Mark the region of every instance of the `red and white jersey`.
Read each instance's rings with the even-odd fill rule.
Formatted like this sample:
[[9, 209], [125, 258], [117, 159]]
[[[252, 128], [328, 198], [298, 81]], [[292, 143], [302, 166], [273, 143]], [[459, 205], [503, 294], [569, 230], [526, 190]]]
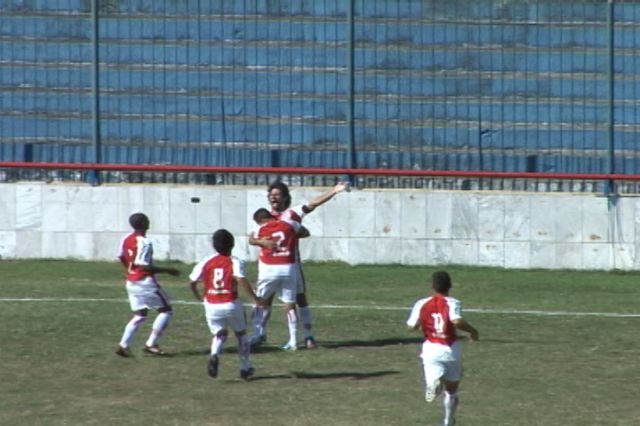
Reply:
[[225, 256], [217, 253], [205, 258], [195, 265], [188, 278], [193, 282], [200, 281], [204, 282], [204, 300], [209, 303], [215, 304], [232, 302], [238, 298], [237, 282], [236, 278], [245, 278], [244, 263], [234, 256]]
[[297, 264], [298, 238], [297, 234], [301, 226], [299, 222], [288, 220], [272, 220], [258, 227], [254, 232], [253, 236], [257, 239], [267, 238], [276, 241], [277, 245], [275, 249], [260, 248], [259, 257], [258, 256], [259, 277], [290, 276], [293, 267]]
[[153, 247], [151, 241], [143, 234], [136, 231], [123, 238], [121, 242], [119, 258], [127, 268], [127, 280], [133, 282], [139, 281], [153, 274], [143, 268], [153, 264]]
[[276, 211], [271, 209], [271, 214], [278, 219], [283, 220], [293, 221], [299, 223], [301, 223], [306, 214], [303, 209], [304, 204], [302, 204], [297, 206], [289, 208], [281, 212]]
[[451, 346], [457, 339], [456, 329], [453, 321], [462, 318], [460, 301], [454, 298], [440, 295], [435, 295], [431, 297], [422, 299], [416, 302], [407, 321], [407, 325], [412, 328], [418, 325], [421, 327], [426, 341]]

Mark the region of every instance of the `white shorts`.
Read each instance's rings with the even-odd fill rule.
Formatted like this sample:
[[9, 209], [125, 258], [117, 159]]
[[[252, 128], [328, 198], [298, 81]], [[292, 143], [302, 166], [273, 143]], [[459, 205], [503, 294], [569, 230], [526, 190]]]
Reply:
[[126, 288], [130, 305], [132, 311], [136, 311], [144, 309], [156, 309], [169, 307], [171, 303], [169, 295], [164, 290], [158, 283], [155, 278], [150, 276], [142, 280], [133, 282], [129, 281], [126, 281]]
[[447, 381], [456, 382], [461, 380], [462, 376], [461, 349], [460, 342], [455, 342], [450, 348], [449, 346], [425, 341], [422, 346], [421, 356], [424, 374], [425, 383], [431, 383], [437, 379], [441, 378]]
[[275, 277], [259, 278], [256, 287], [256, 296], [265, 299], [269, 298], [271, 295], [276, 294], [283, 303], [296, 303], [297, 287], [297, 279], [293, 278], [297, 275], [292, 273], [292, 276], [283, 276]]
[[224, 303], [210, 303], [204, 302], [205, 316], [207, 324], [212, 335], [216, 335], [223, 330], [229, 328], [235, 332], [241, 332], [246, 330], [246, 319], [244, 307], [241, 301], [237, 300], [236, 301]]

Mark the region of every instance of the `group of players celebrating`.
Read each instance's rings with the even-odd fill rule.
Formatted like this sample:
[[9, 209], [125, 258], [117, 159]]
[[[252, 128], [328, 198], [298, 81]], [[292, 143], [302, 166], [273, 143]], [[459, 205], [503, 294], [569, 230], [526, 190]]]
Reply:
[[[212, 236], [213, 253], [196, 264], [189, 275], [189, 285], [196, 299], [203, 301], [206, 321], [212, 336], [207, 372], [213, 378], [218, 376], [220, 356], [230, 328], [237, 338], [240, 363], [240, 378], [250, 380], [255, 371], [250, 359], [251, 350], [267, 341], [267, 322], [270, 316], [273, 298], [277, 296], [283, 304], [290, 338], [281, 348], [288, 351], [298, 350], [297, 331], [299, 317], [303, 323], [304, 346], [310, 350], [316, 347], [298, 245], [299, 239], [308, 237], [310, 233], [302, 224], [302, 218], [341, 192], [350, 190], [348, 182], [340, 182], [330, 190], [302, 204], [291, 207], [291, 197], [287, 185], [276, 181], [268, 187], [268, 201], [271, 209], [260, 208], [252, 215], [257, 227], [249, 237], [249, 244], [259, 247], [258, 264], [258, 278], [254, 289], [247, 279], [243, 261], [232, 255], [235, 242], [234, 236], [227, 229], [218, 229]], [[445, 414], [443, 422], [445, 426], [455, 424], [454, 414], [458, 403], [457, 390], [461, 375], [460, 343], [455, 330], [468, 332], [472, 341], [478, 340], [478, 331], [461, 317], [460, 301], [449, 296], [451, 280], [447, 272], [439, 271], [432, 275], [432, 295], [416, 302], [406, 324], [412, 329], [421, 329], [425, 338], [420, 354], [425, 382], [425, 400], [431, 403], [444, 387], [443, 405]], [[144, 213], [135, 213], [128, 218], [133, 231], [122, 240], [119, 258], [126, 270], [126, 288], [133, 316], [126, 325], [116, 353], [124, 358], [132, 356], [130, 346], [137, 331], [146, 320], [150, 309], [154, 309], [158, 312], [143, 350], [147, 354], [162, 356], [166, 354], [157, 343], [169, 323], [173, 313], [169, 298], [154, 276], [158, 273], [179, 274], [177, 269], [156, 266], [153, 261], [153, 248], [147, 233], [150, 226], [149, 218]], [[238, 287], [242, 287], [253, 304], [251, 315], [252, 337], [248, 338], [244, 306], [238, 296]]]
[[[311, 233], [301, 224], [303, 217], [331, 199], [338, 193], [349, 190], [349, 182], [340, 182], [330, 190], [300, 205], [292, 207], [289, 189], [283, 182], [275, 182], [268, 187], [268, 201], [271, 209], [261, 208], [252, 215], [257, 227], [249, 237], [249, 244], [259, 247], [258, 266], [258, 277], [255, 289], [248, 282], [243, 261], [232, 255], [235, 239], [229, 231], [222, 229], [215, 231], [212, 237], [213, 253], [196, 264], [189, 276], [191, 290], [196, 298], [204, 301], [206, 322], [212, 334], [211, 353], [208, 365], [208, 375], [217, 378], [219, 359], [230, 328], [237, 336], [241, 366], [240, 376], [247, 380], [255, 373], [250, 361], [251, 347], [257, 347], [266, 341], [267, 322], [270, 316], [273, 298], [277, 296], [284, 305], [290, 339], [282, 346], [284, 350], [293, 351], [298, 349], [297, 332], [299, 315], [303, 324], [305, 346], [310, 349], [316, 348], [298, 245], [299, 239], [308, 237]], [[155, 309], [158, 313], [143, 352], [154, 355], [166, 355], [157, 343], [169, 323], [173, 313], [169, 297], [159, 284], [155, 276], [158, 272], [179, 275], [176, 269], [156, 266], [153, 261], [153, 246], [146, 234], [150, 226], [150, 219], [144, 213], [135, 213], [128, 218], [133, 231], [122, 240], [119, 258], [126, 270], [126, 287], [133, 316], [126, 326], [116, 352], [120, 356], [131, 357], [130, 345], [137, 331], [146, 320], [150, 309]], [[238, 296], [238, 287], [242, 287], [253, 303], [251, 316], [253, 335], [248, 339], [243, 305]], [[200, 293], [199, 282], [203, 287]]]

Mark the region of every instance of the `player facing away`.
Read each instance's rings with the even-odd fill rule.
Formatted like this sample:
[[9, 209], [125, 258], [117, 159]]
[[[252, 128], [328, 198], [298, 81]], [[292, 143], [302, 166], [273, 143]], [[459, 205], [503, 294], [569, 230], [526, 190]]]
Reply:
[[443, 426], [451, 426], [455, 424], [455, 412], [459, 401], [457, 393], [462, 374], [461, 351], [461, 346], [457, 336], [457, 329], [469, 333], [471, 341], [477, 341], [479, 337], [478, 331], [470, 324], [462, 318], [460, 301], [449, 296], [449, 291], [452, 286], [451, 278], [447, 272], [439, 271], [432, 274], [432, 295], [417, 301], [414, 306], [407, 321], [407, 326], [412, 330], [421, 329], [425, 338], [420, 355], [423, 368], [425, 388], [425, 400], [430, 403], [438, 396], [444, 386], [444, 396], [443, 400], [444, 412]]
[[144, 346], [144, 352], [153, 355], [165, 355], [164, 351], [158, 346], [158, 341], [170, 322], [173, 313], [169, 297], [160, 285], [155, 277], [156, 273], [167, 273], [174, 276], [180, 275], [176, 268], [160, 267], [156, 266], [153, 261], [153, 247], [146, 234], [150, 226], [149, 218], [144, 213], [134, 213], [129, 218], [129, 223], [133, 229], [132, 233], [123, 238], [120, 247], [119, 259], [126, 270], [126, 288], [133, 316], [125, 327], [123, 334], [116, 353], [123, 357], [131, 357], [130, 345], [135, 335], [147, 318], [149, 309], [156, 309], [158, 314], [152, 326], [152, 330]]
[[[338, 193], [349, 190], [350, 186], [349, 182], [340, 182], [330, 190], [312, 199], [308, 202], [291, 208], [291, 198], [288, 186], [278, 181], [271, 184], [268, 188], [268, 193], [267, 197], [271, 208], [271, 214], [277, 218], [301, 223], [303, 218], [314, 210], [334, 197]], [[296, 251], [296, 259], [297, 293], [296, 300], [303, 326], [305, 345], [309, 350], [317, 347], [312, 326], [312, 318], [306, 293], [306, 283], [302, 269], [299, 251]], [[266, 330], [267, 322], [270, 317], [270, 309], [271, 299], [268, 306], [264, 307], [264, 315], [257, 317], [252, 315], [253, 332], [250, 341], [253, 346], [258, 346], [266, 341]], [[260, 241], [250, 235], [248, 243], [265, 248], [271, 248], [272, 242], [266, 240]], [[298, 234], [298, 238], [305, 238], [310, 235], [307, 229], [302, 227]]]
[[[285, 350], [293, 351], [297, 350], [297, 314], [295, 309], [297, 289], [297, 272], [296, 267], [298, 236], [301, 226], [298, 222], [276, 219], [266, 208], [259, 208], [252, 217], [258, 226], [252, 237], [266, 246], [260, 248], [258, 259], [258, 278], [256, 293], [259, 298], [267, 300], [275, 295], [283, 302], [289, 333], [289, 340], [281, 347]], [[266, 320], [267, 311], [264, 306], [256, 305], [251, 312], [254, 323], [263, 324]], [[268, 241], [271, 245], [266, 244]]]
[[[234, 244], [234, 236], [225, 229], [219, 229], [212, 235], [212, 242], [215, 253], [205, 258], [195, 265], [189, 277], [191, 291], [198, 300], [204, 300], [205, 317], [212, 336], [211, 350], [208, 366], [208, 374], [213, 378], [217, 377], [219, 360], [223, 347], [228, 335], [227, 329], [231, 328], [235, 333], [238, 343], [238, 352], [240, 360], [240, 377], [245, 380], [249, 380], [254, 374], [254, 369], [250, 361], [250, 348], [246, 334], [246, 321], [243, 304], [238, 298], [238, 285], [240, 285], [256, 304], [260, 302], [245, 276], [244, 263], [239, 259], [231, 255]], [[198, 282], [202, 282], [204, 293], [200, 294], [198, 287]]]

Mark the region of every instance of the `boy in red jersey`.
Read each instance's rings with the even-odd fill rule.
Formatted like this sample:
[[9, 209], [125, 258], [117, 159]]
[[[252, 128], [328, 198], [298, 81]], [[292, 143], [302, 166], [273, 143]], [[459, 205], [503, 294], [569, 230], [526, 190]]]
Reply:
[[460, 301], [449, 296], [449, 291], [452, 286], [449, 274], [444, 271], [439, 271], [432, 274], [432, 296], [418, 300], [415, 304], [407, 321], [407, 326], [412, 330], [421, 329], [425, 338], [420, 356], [422, 360], [425, 384], [425, 400], [429, 402], [433, 401], [441, 391], [443, 385], [445, 392], [443, 400], [444, 412], [444, 426], [451, 426], [455, 424], [455, 413], [458, 402], [457, 390], [462, 376], [461, 353], [460, 343], [457, 337], [456, 330], [461, 330], [470, 334], [470, 341], [476, 341], [479, 337], [478, 331], [462, 318]]
[[[258, 226], [253, 235], [254, 240], [261, 245], [258, 261], [258, 279], [256, 293], [260, 298], [269, 299], [275, 294], [284, 303], [289, 333], [289, 341], [281, 348], [292, 351], [297, 350], [297, 315], [295, 307], [297, 291], [297, 273], [298, 233], [302, 228], [299, 222], [288, 220], [277, 220], [267, 209], [261, 208], [254, 213], [253, 219]], [[252, 315], [255, 323], [264, 323], [266, 313], [263, 306], [255, 306]]]
[[143, 323], [146, 321], [149, 309], [156, 309], [158, 314], [153, 324], [151, 333], [144, 347], [144, 352], [153, 355], [165, 355], [164, 351], [158, 346], [158, 340], [170, 322], [172, 315], [172, 310], [169, 297], [156, 280], [155, 273], [167, 273], [176, 276], [180, 273], [176, 268], [166, 268], [155, 266], [153, 262], [153, 248], [151, 242], [146, 235], [150, 225], [148, 217], [142, 213], [134, 213], [129, 218], [129, 222], [134, 231], [121, 241], [119, 260], [126, 269], [126, 287], [133, 316], [126, 326], [116, 353], [123, 357], [130, 357], [131, 353], [129, 348], [133, 338]]
[[[340, 182], [329, 191], [325, 192], [303, 204], [291, 207], [291, 198], [288, 186], [283, 182], [275, 181], [268, 188], [268, 200], [271, 207], [271, 214], [278, 219], [294, 221], [300, 223], [305, 216], [313, 211], [319, 206], [325, 203], [341, 192], [349, 190], [350, 186], [349, 182]], [[311, 313], [306, 294], [306, 286], [299, 251], [297, 257], [295, 278], [297, 282], [297, 291], [296, 302], [303, 325], [305, 345], [309, 350], [317, 347], [313, 331]], [[250, 340], [253, 347], [257, 346], [266, 341], [266, 324], [270, 315], [270, 308], [271, 300], [269, 306], [263, 307], [265, 314], [261, 323], [257, 317], [253, 316], [253, 334]], [[250, 244], [268, 248], [270, 243], [258, 241], [251, 235], [249, 239]], [[299, 239], [309, 237], [308, 229], [302, 227], [298, 235]]]
[[[254, 369], [250, 361], [250, 349], [246, 334], [246, 321], [243, 304], [238, 298], [238, 285], [240, 285], [256, 304], [260, 302], [246, 278], [244, 270], [244, 263], [239, 259], [231, 255], [234, 244], [234, 237], [230, 232], [224, 229], [219, 229], [213, 234], [212, 243], [216, 252], [197, 263], [189, 276], [191, 289], [195, 297], [199, 300], [204, 300], [205, 315], [208, 326], [212, 335], [211, 354], [208, 366], [208, 374], [212, 377], [217, 377], [219, 358], [222, 352], [223, 345], [226, 340], [228, 327], [234, 331], [238, 342], [238, 352], [240, 359], [240, 377], [245, 380], [249, 380], [254, 373]], [[200, 294], [197, 287], [199, 281], [203, 282], [204, 294]]]

